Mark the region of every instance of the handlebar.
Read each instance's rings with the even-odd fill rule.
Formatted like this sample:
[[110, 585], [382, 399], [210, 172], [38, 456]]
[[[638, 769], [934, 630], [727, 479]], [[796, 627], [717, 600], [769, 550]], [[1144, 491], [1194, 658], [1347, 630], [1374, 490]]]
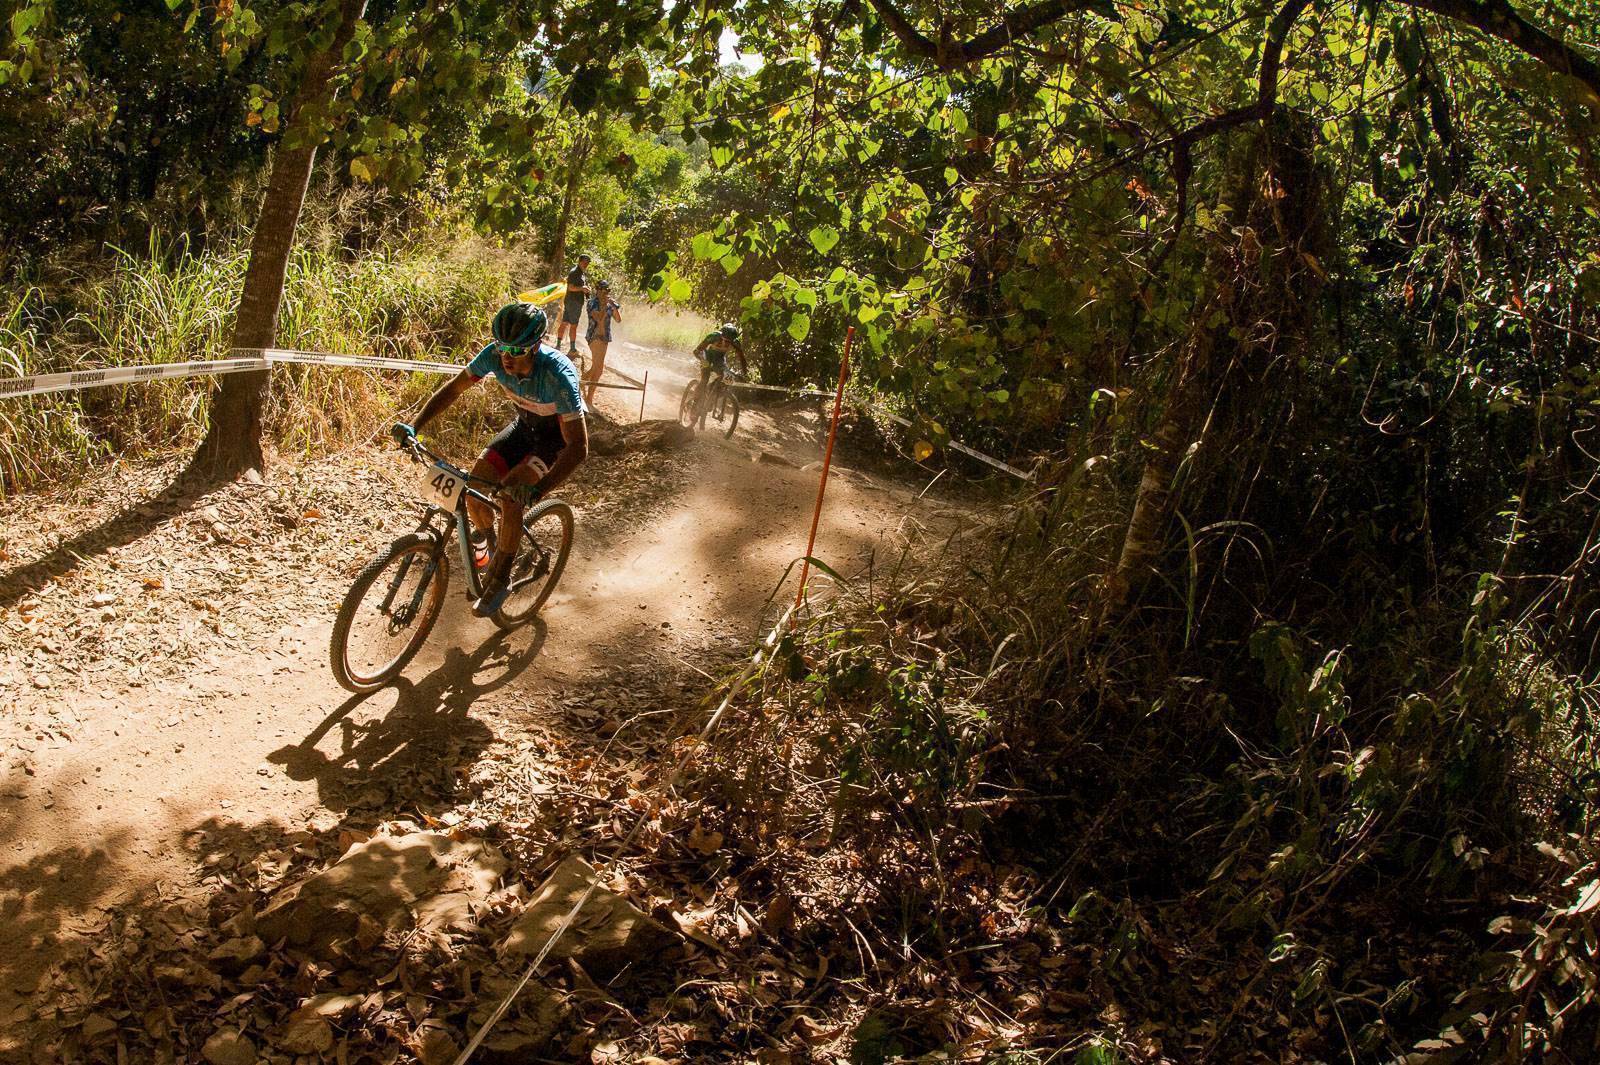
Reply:
[[475, 476], [459, 468], [448, 459], [422, 444], [415, 436], [411, 436], [408, 444], [400, 446], [400, 450], [409, 453], [413, 461], [422, 463], [430, 459], [446, 468], [452, 473], [459, 476], [467, 484], [476, 483], [496, 492], [503, 487], [500, 483]]

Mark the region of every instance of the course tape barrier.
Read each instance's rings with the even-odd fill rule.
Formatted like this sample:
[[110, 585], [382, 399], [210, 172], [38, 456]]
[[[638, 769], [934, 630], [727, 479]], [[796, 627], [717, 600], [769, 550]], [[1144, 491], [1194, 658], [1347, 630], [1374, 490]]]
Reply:
[[[273, 364], [305, 364], [446, 374], [455, 374], [462, 368], [458, 364], [371, 356], [344, 355], [277, 348], [239, 348], [231, 350], [248, 356], [219, 360], [118, 367], [0, 379], [0, 398], [14, 398], [157, 380], [165, 380], [262, 370]], [[1021, 480], [1032, 481], [1035, 475], [955, 441], [948, 442], [949, 448]], [[802, 397], [831, 397], [834, 393], [747, 382], [728, 382], [732, 387], [791, 394]], [[609, 366], [605, 369], [630, 383], [596, 382], [597, 387], [644, 392], [646, 384]], [[904, 427], [910, 427], [911, 421], [866, 401], [853, 400], [854, 405], [876, 413]]]
[[244, 348], [230, 349], [242, 353], [258, 353], [270, 363], [326, 365], [345, 367], [384, 369], [445, 374], [459, 373], [461, 365], [432, 361], [414, 360], [374, 356], [345, 355], [289, 349], [267, 348], [262, 349]]
[[725, 379], [725, 384], [732, 388], [786, 393], [792, 395], [803, 397], [823, 397], [830, 398], [834, 397], [834, 392], [814, 389], [796, 389], [787, 387], [750, 382]]
[[[463, 368], [458, 364], [368, 356], [354, 356], [271, 348], [267, 349], [232, 349], [236, 351], [260, 351], [269, 362], [280, 363], [321, 364], [365, 368], [387, 369], [444, 374], [457, 374]], [[630, 383], [595, 382], [596, 387], [636, 391], [643, 391], [644, 383], [618, 373]], [[591, 383], [583, 382], [586, 389]]]
[[644, 382], [608, 364], [605, 368], [606, 372], [611, 373], [632, 385], [643, 388]]
[[[1034, 479], [1033, 472], [1023, 470], [955, 441], [949, 441], [947, 446], [956, 451], [1020, 479], [1030, 481]], [[910, 420], [881, 408], [864, 402], [859, 404], [865, 409], [873, 410], [889, 420], [908, 428], [913, 424]]]
[[[458, 364], [369, 356], [344, 355], [275, 348], [235, 348], [238, 357], [218, 360], [113, 367], [16, 377], [0, 377], [0, 398], [15, 398], [143, 382], [266, 370], [273, 364], [306, 364], [444, 374], [456, 374], [463, 368]], [[620, 374], [630, 383], [596, 382], [597, 387], [636, 391], [644, 391], [644, 383]]]
[[0, 398], [13, 398], [148, 381], [242, 372], [265, 369], [268, 364], [265, 359], [258, 357], [122, 367], [45, 374], [21, 377], [0, 378]]

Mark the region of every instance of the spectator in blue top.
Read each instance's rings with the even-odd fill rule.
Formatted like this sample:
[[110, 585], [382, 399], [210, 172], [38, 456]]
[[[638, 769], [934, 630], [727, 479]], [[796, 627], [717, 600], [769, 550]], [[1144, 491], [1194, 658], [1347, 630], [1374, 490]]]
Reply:
[[608, 347], [612, 339], [612, 323], [621, 321], [620, 304], [611, 297], [609, 281], [599, 279], [595, 286], [596, 294], [590, 297], [587, 304], [588, 320], [586, 339], [590, 352], [590, 365], [586, 376], [585, 399], [588, 404], [593, 405], [596, 390], [603, 371]]

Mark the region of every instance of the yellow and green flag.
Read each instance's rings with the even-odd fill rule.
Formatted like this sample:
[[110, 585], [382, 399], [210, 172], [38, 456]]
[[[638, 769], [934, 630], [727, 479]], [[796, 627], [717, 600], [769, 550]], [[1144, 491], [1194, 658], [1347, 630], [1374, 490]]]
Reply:
[[516, 297], [519, 301], [540, 306], [544, 305], [564, 297], [567, 290], [566, 282], [553, 282], [540, 287], [522, 291]]

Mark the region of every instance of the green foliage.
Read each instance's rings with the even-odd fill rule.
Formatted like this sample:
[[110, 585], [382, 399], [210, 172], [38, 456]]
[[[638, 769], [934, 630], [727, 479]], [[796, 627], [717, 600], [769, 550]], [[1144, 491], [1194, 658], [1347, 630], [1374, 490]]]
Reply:
[[11, 31], [0, 67], [0, 229], [5, 235], [0, 250], [8, 258], [29, 255], [39, 245], [99, 236], [145, 241], [149, 226], [179, 228], [197, 236], [213, 225], [237, 220], [236, 190], [262, 162], [264, 145], [246, 130], [241, 102], [253, 80], [271, 77], [265, 56], [219, 71], [208, 25], [169, 12], [164, 5], [98, 0], [70, 3], [29, 0], [0, 5], [0, 17]]
[[[953, 795], [964, 794], [981, 775], [981, 752], [986, 744], [987, 711], [963, 703], [948, 690], [949, 662], [942, 660], [901, 662], [868, 652], [857, 642], [863, 634], [844, 630], [829, 637], [838, 651], [827, 656], [804, 681], [816, 706], [832, 710], [821, 741], [845, 785], [865, 785], [880, 799], [909, 806], [946, 803]], [[850, 713], [838, 714], [840, 700], [857, 705]]]

